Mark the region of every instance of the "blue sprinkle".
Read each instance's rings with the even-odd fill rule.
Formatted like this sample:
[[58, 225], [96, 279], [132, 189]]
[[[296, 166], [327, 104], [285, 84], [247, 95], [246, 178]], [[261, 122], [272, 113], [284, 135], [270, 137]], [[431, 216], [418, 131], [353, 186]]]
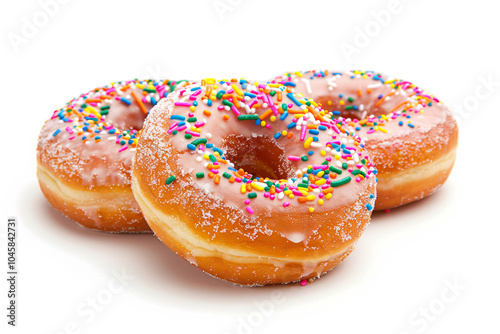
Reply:
[[286, 111], [280, 116], [280, 120], [283, 121], [287, 118], [289, 114], [288, 111]]
[[58, 129], [53, 133], [53, 137], [57, 136], [61, 131], [62, 130]]
[[256, 125], [260, 125], [261, 121], [260, 119], [256, 119], [255, 124]]
[[190, 144], [187, 145], [187, 148], [193, 151], [196, 150], [196, 146], [190, 143]]
[[157, 103], [157, 102], [155, 98], [153, 97], [151, 97], [151, 103], [154, 107]]
[[[129, 139], [128, 142], [129, 145], [133, 143], [134, 141], [131, 139]], [[97, 136], [96, 138], [98, 138]]]
[[199, 90], [202, 88], [200, 87], [195, 87], [190, 89], [192, 90], [190, 91], [194, 91]]
[[130, 100], [123, 97], [119, 99], [121, 100], [119, 101], [123, 102], [128, 105], [131, 105], [131, 101]]
[[342, 98], [343, 96], [343, 94], [339, 94], [339, 97]]
[[341, 115], [341, 112], [339, 111], [332, 111], [331, 113], [334, 115]]
[[223, 157], [223, 151], [220, 149], [216, 147], [213, 147], [213, 151], [214, 151], [218, 152], [221, 157], [222, 159]]
[[317, 127], [319, 128], [318, 129], [323, 131], [327, 130], [327, 127], [322, 125], [321, 125]]
[[371, 205], [367, 203], [366, 206], [366, 208], [370, 211], [373, 209], [372, 205]]
[[173, 115], [169, 118], [172, 119], [173, 119], [185, 121], [186, 117], [185, 119], [185, 116], [177, 115]]
[[372, 194], [370, 194], [369, 198], [370, 196], [370, 199], [373, 199], [375, 196]]
[[236, 171], [238, 170], [234, 168], [229, 166], [228, 169], [232, 171]]
[[206, 148], [212, 148], [213, 146], [213, 144], [212, 143], [208, 143], [204, 146], [206, 146]]
[[110, 129], [108, 132], [108, 134], [114, 134], [116, 131], [116, 129]]
[[308, 155], [310, 156], [314, 154], [314, 151], [308, 151]]
[[198, 106], [198, 102], [197, 101], [193, 101], [193, 106]]
[[182, 121], [180, 122], [179, 122], [177, 126], [180, 127], [186, 124], [186, 122]]
[[281, 136], [281, 132], [277, 132], [274, 136], [275, 139], [279, 139]]
[[315, 129], [310, 129], [309, 132], [310, 134], [317, 135], [319, 134], [319, 131]]
[[295, 98], [293, 93], [287, 93], [287, 97], [295, 104], [300, 107], [301, 105], [302, 107], [302, 103], [301, 103]]
[[404, 124], [403, 121], [399, 121], [401, 122], [397, 123], [401, 126]]
[[292, 82], [286, 82], [285, 81], [284, 86], [289, 86], [296, 87], [296, 84]]
[[351, 152], [350, 151], [346, 149], [342, 149], [343, 153], [346, 154], [351, 154]]
[[414, 125], [410, 123], [407, 125], [412, 128], [414, 128]]
[[244, 95], [245, 96], [251, 97], [252, 98], [256, 98], [254, 97], [258, 96], [252, 93], [245, 92]]
[[207, 105], [210, 106], [212, 106], [213, 102], [211, 99], [208, 99]]
[[359, 110], [359, 107], [357, 105], [353, 105], [353, 109], [355, 110]]
[[360, 131], [361, 129], [361, 127], [357, 126], [355, 129], [355, 130]]
[[289, 129], [293, 129], [292, 128], [296, 127], [297, 124], [293, 122], [287, 125], [288, 130]]
[[167, 97], [170, 92], [165, 92], [164, 95], [164, 97]]
[[312, 137], [314, 142], [318, 142], [319, 140], [319, 138], [315, 136]]

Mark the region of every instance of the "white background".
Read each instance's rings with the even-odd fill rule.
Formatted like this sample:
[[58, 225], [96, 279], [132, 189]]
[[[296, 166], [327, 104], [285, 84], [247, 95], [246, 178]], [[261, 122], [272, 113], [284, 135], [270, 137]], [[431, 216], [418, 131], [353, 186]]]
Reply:
[[[0, 10], [1, 170], [1, 219], [16, 215], [19, 220], [18, 328], [6, 326], [6, 254], [5, 226], [1, 228], [1, 331], [11, 333], [313, 333], [320, 330], [332, 333], [499, 333], [499, 222], [498, 139], [500, 92], [499, 3], [495, 1], [400, 1], [398, 12], [384, 17], [383, 27], [372, 14], [389, 10], [389, 1], [274, 1], [270, 0], [174, 1], [73, 1], [53, 7], [48, 21], [41, 2], [31, 1], [2, 1]], [[85, 230], [50, 208], [39, 190], [35, 174], [35, 150], [38, 132], [46, 119], [72, 97], [113, 80], [150, 77], [176, 79], [210, 77], [243, 77], [261, 80], [288, 70], [316, 68], [347, 69], [371, 69], [409, 80], [433, 92], [454, 110], [461, 126], [457, 163], [446, 185], [438, 193], [422, 201], [388, 213], [376, 213], [354, 253], [345, 262], [324, 277], [307, 285], [240, 288], [207, 276], [178, 257], [152, 235], [109, 235]], [[123, 271], [132, 278], [116, 292], [114, 273]], [[93, 314], [88, 303], [94, 298], [107, 304]], [[350, 57], [340, 49], [348, 44], [358, 49]], [[36, 31], [26, 32], [26, 22], [37, 23]], [[360, 37], [363, 30], [370, 32], [367, 40]], [[24, 38], [18, 46], [10, 40]], [[448, 286], [459, 284], [455, 291]]]

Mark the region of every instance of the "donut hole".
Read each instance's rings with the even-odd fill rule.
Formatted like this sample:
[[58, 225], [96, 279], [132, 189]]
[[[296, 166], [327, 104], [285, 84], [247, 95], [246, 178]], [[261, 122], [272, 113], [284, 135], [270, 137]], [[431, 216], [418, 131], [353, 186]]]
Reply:
[[275, 139], [264, 136], [254, 136], [250, 137], [234, 134], [227, 137], [223, 140], [223, 147], [225, 151], [225, 158], [234, 164], [234, 168], [241, 169], [255, 177], [274, 179], [288, 179], [294, 176], [293, 167], [290, 162], [286, 157], [284, 149], [278, 145]]
[[119, 101], [114, 101], [106, 118], [106, 121], [113, 125], [117, 128], [123, 130], [141, 130], [144, 122], [147, 116], [139, 107], [136, 103], [132, 103], [131, 105], [127, 105]]

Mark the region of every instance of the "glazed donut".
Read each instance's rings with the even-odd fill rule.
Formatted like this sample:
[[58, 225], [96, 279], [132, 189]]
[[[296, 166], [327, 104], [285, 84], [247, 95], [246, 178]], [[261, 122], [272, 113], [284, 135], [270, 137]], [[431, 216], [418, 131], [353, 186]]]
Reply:
[[138, 207], [130, 187], [130, 172], [132, 159], [144, 120], [151, 107], [155, 105], [160, 98], [172, 91], [177, 83], [169, 81], [133, 80], [112, 84], [94, 89], [68, 102], [65, 107], [54, 111], [52, 116], [44, 125], [39, 136], [37, 151], [37, 175], [42, 192], [50, 204], [57, 210], [81, 225], [96, 230], [110, 232], [151, 232]]
[[290, 282], [318, 277], [339, 263], [350, 253], [369, 222], [376, 195], [376, 171], [359, 137], [350, 135], [313, 101], [291, 91], [286, 85], [249, 83], [245, 79], [222, 81], [207, 79], [176, 91], [153, 108], [146, 122], [134, 159], [132, 171], [132, 189], [149, 225], [161, 241], [182, 257], [208, 274], [233, 283], [251, 286]]
[[375, 210], [388, 210], [423, 198], [437, 191], [444, 183], [448, 177], [454, 164], [458, 139], [458, 126], [449, 109], [432, 95], [408, 81], [392, 78], [373, 72], [350, 71], [346, 72], [320, 71], [286, 73], [271, 81], [290, 85], [300, 92], [316, 101], [338, 118], [348, 130], [363, 138], [378, 171], [377, 196]]

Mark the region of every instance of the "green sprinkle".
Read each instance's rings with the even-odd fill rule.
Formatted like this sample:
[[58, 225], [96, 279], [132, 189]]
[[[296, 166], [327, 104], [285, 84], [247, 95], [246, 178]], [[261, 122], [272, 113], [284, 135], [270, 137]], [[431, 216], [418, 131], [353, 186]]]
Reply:
[[106, 110], [111, 108], [109, 107], [111, 106], [108, 105], [104, 106], [100, 108], [102, 110]]
[[222, 104], [230, 107], [231, 109], [233, 105], [234, 104], [229, 101], [225, 99], [223, 101], [222, 99]]
[[331, 187], [336, 187], [349, 183], [351, 180], [351, 176], [350, 178], [349, 176], [337, 181], [333, 181], [330, 183]]
[[346, 105], [345, 110], [351, 110], [355, 107], [351, 106], [347, 106]]
[[303, 161], [308, 161], [309, 160], [307, 156], [302, 156], [301, 159]]
[[297, 185], [297, 187], [308, 188], [308, 184], [302, 183], [301, 183]]
[[198, 178], [202, 178], [206, 175], [202, 172], [198, 172], [197, 174], [196, 172], [196, 177]]
[[156, 93], [156, 89], [148, 88], [144, 88], [143, 90], [149, 93]]
[[175, 130], [171, 133], [174, 135], [175, 135], [179, 132], [176, 130]]
[[249, 115], [239, 115], [238, 118], [239, 121], [246, 120], [255, 120], [259, 118], [259, 115], [253, 114]]
[[340, 175], [341, 173], [342, 175], [342, 170], [337, 168], [333, 166], [331, 166], [330, 165], [329, 170], [335, 173]]
[[231, 178], [231, 174], [230, 174], [226, 172], [224, 172], [223, 175], [223, 177], [227, 178], [227, 179]]
[[210, 161], [213, 162], [217, 162], [217, 160], [215, 156], [211, 154], [209, 156]]
[[343, 169], [347, 169], [348, 168], [347, 163], [343, 162], [345, 163], [342, 163], [342, 167]]
[[173, 174], [172, 176], [168, 177], [165, 182], [166, 185], [168, 185], [172, 183], [176, 178]]
[[192, 137], [192, 135], [190, 134], [185, 134], [185, 139], [191, 139]]
[[101, 110], [100, 114], [102, 115], [106, 115], [109, 114], [109, 110], [105, 109], [106, 110]]
[[216, 96], [218, 98], [216, 99], [221, 99], [222, 97], [225, 93], [224, 91], [219, 91]]
[[287, 111], [288, 109], [288, 108], [287, 104], [283, 103], [282, 106], [283, 111]]
[[249, 193], [248, 194], [248, 198], [256, 198], [257, 197], [257, 193], [253, 192]]
[[353, 102], [355, 100], [351, 97], [349, 97], [348, 100], [349, 102]]
[[359, 174], [363, 175], [364, 178], [366, 175], [363, 171], [359, 170], [353, 170], [352, 173], [352, 175], [357, 175]]
[[195, 140], [192, 143], [190, 143], [196, 147], [201, 144], [205, 144], [207, 143], [207, 139], [205, 138], [199, 138]]
[[191, 117], [187, 119], [187, 122], [192, 123], [196, 122], [197, 120], [197, 118], [195, 117]]
[[275, 94], [276, 96], [276, 91], [272, 90], [269, 92], [270, 97], [271, 95], [273, 98]]

